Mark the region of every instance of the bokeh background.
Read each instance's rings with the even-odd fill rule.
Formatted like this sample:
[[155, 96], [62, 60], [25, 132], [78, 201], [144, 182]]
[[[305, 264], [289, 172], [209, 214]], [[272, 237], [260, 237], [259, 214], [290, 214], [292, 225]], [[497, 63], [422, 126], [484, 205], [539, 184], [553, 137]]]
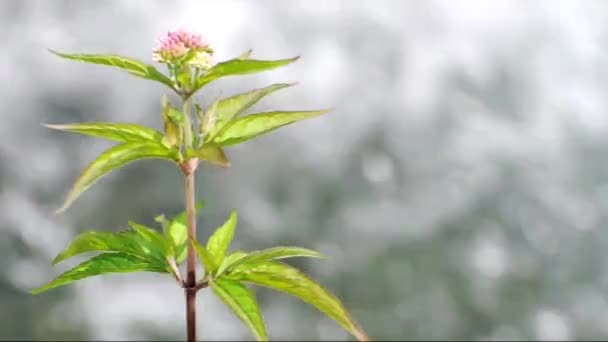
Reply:
[[[184, 298], [169, 277], [152, 274], [118, 275], [93, 278], [34, 297], [27, 292], [78, 262], [78, 258], [52, 268], [49, 261], [79, 232], [86, 229], [118, 231], [131, 219], [151, 225], [156, 214], [174, 215], [184, 206], [180, 174], [169, 164], [141, 161], [113, 173], [92, 187], [64, 215], [52, 215], [73, 181], [88, 162], [111, 143], [43, 128], [41, 122], [59, 123], [97, 120], [138, 122], [161, 129], [159, 96], [167, 92], [160, 85], [136, 79], [121, 71], [59, 59], [46, 51], [117, 53], [150, 61], [156, 35], [181, 26], [204, 33], [212, 43], [218, 60], [231, 58], [250, 48], [260, 60], [302, 55], [297, 63], [274, 71], [214, 82], [197, 98], [205, 105], [219, 94], [228, 95], [277, 82], [300, 81], [300, 85], [273, 95], [257, 105], [255, 110], [336, 108], [331, 114], [284, 128], [262, 138], [228, 150], [233, 165], [228, 171], [205, 165], [198, 173], [198, 197], [206, 201], [198, 234], [202, 240], [236, 208], [241, 213], [234, 249], [257, 249], [285, 243], [315, 248], [332, 257], [327, 261], [297, 260], [293, 262], [338, 295], [375, 340], [437, 339], [512, 340], [608, 339], [608, 234], [605, 226], [608, 219], [608, 1], [454, 1], [306, 0], [296, 1], [86, 1], [4, 0], [0, 2], [0, 103], [0, 340], [162, 340], [184, 338]], [[342, 340], [351, 338], [316, 310], [286, 296], [258, 290], [271, 340]], [[199, 327], [201, 339], [250, 339], [247, 329], [207, 290], [199, 298]]]

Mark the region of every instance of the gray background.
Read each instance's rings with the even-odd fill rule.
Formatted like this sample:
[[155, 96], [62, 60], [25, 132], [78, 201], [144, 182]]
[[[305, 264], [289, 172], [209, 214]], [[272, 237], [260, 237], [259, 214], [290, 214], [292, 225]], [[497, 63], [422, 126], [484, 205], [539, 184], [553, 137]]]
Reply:
[[[608, 166], [607, 65], [608, 1], [334, 1], [103, 1], [4, 1], [0, 2], [0, 103], [0, 339], [184, 339], [184, 297], [168, 276], [151, 274], [119, 275], [93, 278], [34, 297], [26, 293], [80, 260], [76, 259], [51, 268], [50, 261], [78, 232], [87, 229], [117, 231], [131, 219], [150, 225], [160, 212], [172, 215], [182, 210], [183, 194], [179, 172], [167, 163], [139, 161], [106, 177], [84, 194], [65, 215], [52, 215], [73, 181], [89, 161], [111, 144], [97, 139], [44, 129], [40, 122], [127, 121], [161, 128], [159, 97], [166, 92], [161, 86], [113, 69], [62, 60], [46, 52], [46, 47], [68, 52], [118, 53], [150, 61], [156, 35], [182, 26], [202, 33], [212, 42], [218, 60], [231, 58], [252, 47], [260, 60], [303, 55], [297, 63], [276, 71], [213, 82], [198, 98], [204, 105], [220, 93], [227, 95], [277, 82], [300, 81], [300, 86], [277, 93], [256, 106], [255, 110], [337, 108], [332, 114], [291, 126], [228, 151], [233, 165], [228, 171], [205, 165], [198, 174], [198, 197], [207, 200], [198, 236], [203, 239], [236, 208], [241, 215], [234, 248], [257, 249], [285, 243], [315, 248], [332, 257], [328, 261], [296, 260], [296, 264], [337, 294], [374, 339], [608, 339], [607, 263]], [[259, 295], [271, 339], [345, 339], [350, 337], [315, 310], [289, 297], [260, 289]], [[199, 298], [199, 327], [201, 339], [250, 339], [245, 327], [207, 290]]]

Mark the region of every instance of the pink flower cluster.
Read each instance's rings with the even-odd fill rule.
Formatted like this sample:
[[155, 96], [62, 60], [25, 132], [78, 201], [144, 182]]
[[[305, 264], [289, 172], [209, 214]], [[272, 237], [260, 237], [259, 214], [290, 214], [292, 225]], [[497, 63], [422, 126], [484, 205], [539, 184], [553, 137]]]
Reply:
[[153, 49], [153, 57], [154, 61], [162, 63], [169, 63], [173, 62], [189, 53], [190, 51], [205, 52], [211, 52], [209, 45], [202, 37], [200, 34], [196, 34], [190, 33], [182, 29], [175, 31], [170, 31], [158, 38], [158, 43], [157, 47]]

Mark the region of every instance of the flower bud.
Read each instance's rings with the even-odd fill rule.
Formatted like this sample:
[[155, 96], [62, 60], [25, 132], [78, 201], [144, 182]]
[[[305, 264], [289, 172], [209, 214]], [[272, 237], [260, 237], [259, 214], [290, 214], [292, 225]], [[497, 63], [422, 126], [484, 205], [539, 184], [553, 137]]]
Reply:
[[211, 65], [211, 55], [214, 51], [209, 47], [209, 43], [199, 34], [190, 33], [182, 29], [175, 31], [170, 31], [158, 38], [158, 44], [153, 50], [153, 60], [160, 63], [172, 64], [177, 62], [181, 59], [186, 57], [191, 52], [195, 52], [194, 57], [186, 63], [204, 69], [208, 69]]

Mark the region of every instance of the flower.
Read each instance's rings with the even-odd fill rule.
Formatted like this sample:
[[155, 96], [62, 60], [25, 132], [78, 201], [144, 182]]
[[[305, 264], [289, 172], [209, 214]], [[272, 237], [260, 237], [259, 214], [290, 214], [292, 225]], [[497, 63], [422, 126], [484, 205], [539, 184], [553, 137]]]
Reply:
[[211, 55], [213, 51], [209, 46], [208, 42], [202, 38], [202, 35], [188, 32], [182, 29], [175, 31], [170, 31], [158, 38], [158, 43], [157, 47], [153, 49], [153, 60], [162, 63], [174, 63], [185, 57], [191, 52], [196, 52], [188, 63], [201, 68], [208, 68], [211, 63]]

